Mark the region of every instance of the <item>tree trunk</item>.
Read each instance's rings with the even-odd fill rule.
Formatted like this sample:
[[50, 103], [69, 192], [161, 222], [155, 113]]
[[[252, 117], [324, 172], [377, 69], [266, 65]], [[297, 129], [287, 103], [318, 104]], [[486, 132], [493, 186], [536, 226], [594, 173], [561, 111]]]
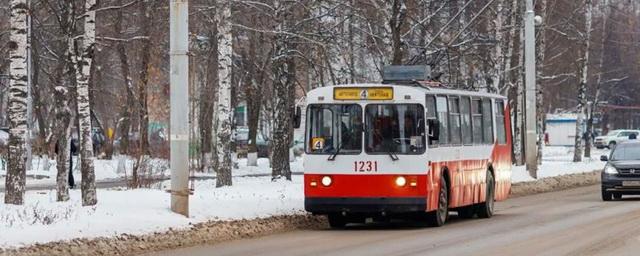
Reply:
[[580, 83], [578, 89], [578, 95], [577, 99], [578, 103], [577, 109], [578, 109], [576, 125], [575, 140], [573, 162], [582, 162], [583, 139], [588, 140], [587, 136], [583, 136], [583, 131], [582, 127], [584, 124], [584, 118], [586, 103], [586, 94], [588, 79], [588, 75], [589, 55], [591, 35], [592, 23], [592, 9], [593, 7], [592, 0], [586, 0], [585, 7], [585, 27], [584, 38], [582, 38], [583, 46], [582, 50], [583, 56], [580, 62], [580, 68], [579, 72], [580, 76]]
[[[118, 149], [119, 153], [124, 154], [129, 154], [129, 136], [131, 124], [132, 110], [134, 103], [133, 83], [130, 74], [130, 66], [128, 60], [124, 43], [120, 42], [116, 45], [116, 49], [119, 59], [122, 77], [125, 83], [125, 104], [121, 104], [120, 117], [116, 125], [120, 138]], [[116, 32], [123, 36], [122, 28], [123, 12], [122, 7], [118, 11], [114, 26]]]
[[592, 145], [591, 141], [593, 132], [593, 116], [596, 111], [597, 106], [600, 99], [602, 78], [604, 71], [604, 61], [606, 44], [607, 32], [608, 19], [609, 11], [609, 1], [605, 0], [601, 7], [605, 9], [602, 12], [602, 24], [601, 47], [602, 47], [599, 58], [599, 71], [597, 77], [596, 86], [596, 90], [595, 95], [588, 113], [587, 128], [587, 142], [585, 146], [585, 157], [590, 158]]
[[9, 106], [8, 111], [10, 126], [8, 148], [8, 158], [7, 175], [5, 181], [6, 192], [5, 195], [5, 203], [10, 204], [22, 205], [24, 199], [26, 178], [25, 139], [27, 128], [27, 64], [26, 60], [27, 36], [27, 30], [26, 23], [28, 7], [25, 0], [11, 0], [10, 10], [11, 14], [10, 23], [11, 28], [9, 45], [10, 51], [10, 67]]
[[523, 23], [519, 23], [519, 32], [520, 42], [518, 54], [518, 69], [515, 71], [516, 75], [516, 110], [515, 124], [514, 135], [514, 151], [515, 163], [519, 166], [524, 165], [523, 142], [524, 132], [523, 134], [524, 122], [524, 109], [523, 107], [524, 103], [523, 99], [524, 93], [524, 86], [523, 75], [522, 70], [524, 66], [524, 49], [523, 44], [524, 40], [524, 31], [520, 25]]
[[232, 182], [231, 171], [232, 171], [231, 148], [231, 120], [232, 116], [231, 101], [232, 59], [233, 49], [232, 44], [231, 15], [231, 2], [224, 1], [221, 5], [218, 14], [219, 19], [217, 19], [218, 25], [219, 77], [218, 100], [218, 122], [217, 139], [216, 143], [218, 164], [217, 172], [216, 187], [227, 186], [231, 186]]
[[199, 123], [201, 162], [200, 171], [204, 172], [208, 172], [212, 167], [213, 124], [214, 106], [216, 95], [215, 87], [218, 82], [218, 44], [216, 39], [218, 38], [217, 26], [213, 26], [208, 36], [210, 39], [210, 43], [207, 50], [206, 64], [204, 77], [205, 77], [200, 90], [199, 109]]
[[[536, 35], [538, 41], [536, 53], [536, 71], [537, 81], [542, 81], [545, 58], [546, 44], [546, 28], [548, 20], [547, 4], [547, 0], [541, 0], [539, 6], [540, 10], [539, 11], [542, 15], [543, 21], [543, 25], [539, 27], [537, 37]], [[542, 83], [538, 82], [536, 94], [537, 94], [536, 101], [536, 122], [538, 139], [537, 148], [537, 159], [538, 165], [542, 165], [542, 159], [544, 143], [545, 131], [544, 127], [545, 113], [543, 106], [543, 92]]]
[[401, 36], [402, 31], [401, 30], [404, 24], [406, 18], [407, 8], [403, 0], [393, 0], [391, 8], [391, 16], [389, 21], [389, 25], [391, 30], [391, 40], [392, 56], [391, 65], [401, 65], [403, 58], [403, 50], [402, 48], [403, 44]]
[[[249, 143], [248, 145], [247, 166], [257, 166], [258, 151], [257, 144], [258, 123], [262, 106], [262, 95], [261, 86], [263, 86], [264, 79], [264, 69], [268, 61], [268, 57], [258, 71], [256, 67], [260, 58], [264, 58], [263, 52], [259, 45], [263, 38], [264, 37], [252, 34], [251, 47], [249, 47], [249, 56], [254, 56], [253, 60], [247, 64], [248, 78], [246, 82], [245, 93], [247, 105], [247, 114], [248, 118], [247, 123], [249, 129], [248, 136]], [[256, 54], [256, 49], [260, 49], [260, 54]]]
[[146, 1], [139, 1], [139, 14], [142, 33], [142, 36], [148, 37], [142, 41], [142, 45], [141, 49], [142, 53], [140, 65], [138, 89], [139, 112], [139, 151], [138, 153], [142, 155], [150, 155], [148, 133], [149, 122], [147, 98], [147, 89], [149, 77], [149, 64], [152, 47], [152, 43], [150, 31], [151, 21], [151, 13], [147, 5]]
[[76, 89], [77, 103], [77, 115], [79, 127], [81, 170], [82, 179], [81, 184], [83, 206], [89, 206], [97, 204], [95, 181], [93, 146], [91, 133], [92, 125], [89, 92], [89, 83], [90, 73], [95, 45], [95, 16], [96, 0], [85, 0], [84, 31], [84, 36], [82, 43], [78, 43], [82, 55], [75, 54], [77, 85]]
[[494, 28], [495, 43], [492, 55], [493, 55], [493, 63], [494, 63], [492, 72], [491, 77], [492, 82], [489, 87], [489, 92], [494, 93], [498, 93], [500, 87], [502, 82], [503, 66], [504, 60], [503, 44], [507, 42], [503, 40], [504, 13], [503, 8], [503, 4], [504, 0], [498, 0], [497, 3], [496, 14], [497, 12], [496, 18], [493, 22]]
[[69, 141], [71, 129], [71, 111], [67, 104], [68, 90], [61, 86], [57, 86], [54, 93], [55, 107], [56, 105], [55, 116], [55, 122], [54, 133], [57, 139], [55, 143], [56, 143], [57, 189], [57, 201], [60, 202], [69, 200], [69, 188], [68, 184], [69, 170], [69, 162], [70, 154]]

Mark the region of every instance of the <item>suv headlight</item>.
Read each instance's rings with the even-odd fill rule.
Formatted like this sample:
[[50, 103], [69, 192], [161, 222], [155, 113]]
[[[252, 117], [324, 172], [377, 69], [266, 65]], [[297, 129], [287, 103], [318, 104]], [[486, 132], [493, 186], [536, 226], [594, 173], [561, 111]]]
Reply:
[[604, 171], [606, 174], [618, 174], [618, 172], [616, 168], [610, 165], [606, 165], [608, 166], [605, 166]]

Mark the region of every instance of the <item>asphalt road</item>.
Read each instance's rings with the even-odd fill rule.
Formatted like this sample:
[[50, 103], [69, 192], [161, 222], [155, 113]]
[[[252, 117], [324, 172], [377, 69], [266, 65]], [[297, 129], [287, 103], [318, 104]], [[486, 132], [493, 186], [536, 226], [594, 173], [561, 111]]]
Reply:
[[156, 253], [152, 255], [214, 255], [218, 256], [239, 255], [379, 255], [640, 255], [640, 198], [625, 198], [621, 201], [607, 202], [600, 201], [600, 191], [598, 186], [590, 186], [575, 189], [510, 199], [496, 205], [496, 215], [490, 219], [460, 220], [454, 214], [445, 226], [438, 228], [423, 228], [408, 224], [375, 224], [350, 227], [346, 230], [305, 230], [273, 235], [254, 239], [240, 240], [208, 246], [200, 246]]

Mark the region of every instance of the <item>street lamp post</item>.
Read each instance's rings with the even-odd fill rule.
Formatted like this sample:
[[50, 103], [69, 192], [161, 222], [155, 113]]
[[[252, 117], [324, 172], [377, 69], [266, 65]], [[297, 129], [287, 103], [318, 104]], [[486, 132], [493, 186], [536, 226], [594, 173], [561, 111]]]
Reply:
[[526, 10], [524, 24], [525, 40], [524, 44], [525, 58], [525, 104], [525, 155], [526, 167], [529, 173], [533, 178], [537, 178], [537, 171], [538, 167], [537, 162], [537, 150], [536, 111], [536, 66], [535, 53], [535, 25], [534, 23], [535, 17], [533, 5], [533, 0], [526, 0]]

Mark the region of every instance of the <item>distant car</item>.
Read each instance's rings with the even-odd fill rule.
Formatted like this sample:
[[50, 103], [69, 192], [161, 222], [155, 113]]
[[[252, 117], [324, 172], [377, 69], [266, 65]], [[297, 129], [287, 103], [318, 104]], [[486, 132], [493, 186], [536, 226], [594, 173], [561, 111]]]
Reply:
[[601, 156], [601, 161], [608, 161], [601, 175], [601, 188], [602, 198], [605, 202], [614, 199], [621, 199], [623, 195], [636, 194], [640, 194], [640, 141], [635, 140], [620, 143], [614, 147], [608, 158], [606, 155]]
[[594, 144], [598, 149], [607, 148], [613, 148], [617, 144], [621, 142], [629, 140], [629, 136], [634, 133], [636, 136], [640, 135], [640, 130], [613, 130], [603, 136], [599, 136], [594, 139]]

